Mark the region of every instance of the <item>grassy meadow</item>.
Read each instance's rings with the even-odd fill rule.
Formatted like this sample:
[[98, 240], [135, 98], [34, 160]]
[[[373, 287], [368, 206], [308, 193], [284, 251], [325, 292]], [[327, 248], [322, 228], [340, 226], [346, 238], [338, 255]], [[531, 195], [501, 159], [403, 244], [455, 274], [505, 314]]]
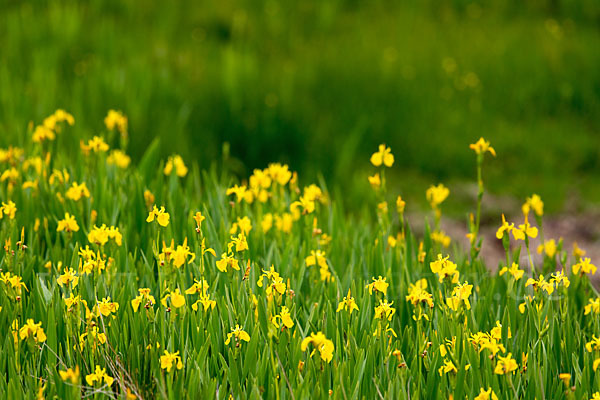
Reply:
[[[505, 399], [600, 400], [600, 299], [598, 291], [596, 213], [600, 198], [600, 3], [596, 0], [426, 0], [422, 2], [334, 0], [287, 2], [269, 0], [145, 2], [133, 1], [3, 1], [0, 8], [0, 332], [0, 399], [447, 399], [492, 400]], [[557, 222], [576, 230], [578, 244]]]
[[[83, 138], [100, 131], [107, 109], [123, 110], [129, 118], [131, 139], [127, 152], [138, 162], [154, 137], [161, 139], [161, 157], [177, 153], [205, 168], [223, 157], [222, 143], [230, 143], [228, 167], [240, 180], [272, 161], [283, 162], [314, 180], [320, 173], [333, 182], [341, 180], [362, 181], [365, 172], [355, 160], [369, 156], [371, 149], [384, 142], [396, 149], [398, 171], [393, 182], [412, 203], [426, 209], [422, 194], [431, 182], [462, 183], [470, 178], [473, 162], [463, 151], [464, 145], [483, 135], [504, 155], [488, 175], [489, 192], [523, 198], [533, 192], [541, 194], [550, 212], [560, 212], [568, 199], [576, 197], [579, 209], [600, 201], [598, 132], [600, 108], [599, 2], [592, 0], [467, 1], [463, 0], [410, 2], [337, 0], [288, 2], [249, 0], [205, 3], [185, 0], [173, 3], [124, 1], [6, 1], [0, 9], [0, 146], [25, 143], [27, 122], [41, 120], [58, 108], [67, 109], [79, 119], [71, 134]], [[352, 207], [367, 200], [361, 185], [349, 185], [345, 198]], [[464, 202], [448, 209], [463, 219]], [[76, 152], [76, 141], [66, 148]]]
[[[489, 161], [504, 157], [483, 139], [462, 147], [474, 161], [473, 175], [479, 189], [469, 223], [470, 249], [460, 249], [440, 228], [444, 203], [451, 193], [443, 184], [429, 186], [425, 195], [431, 208], [424, 236], [416, 237], [403, 218], [411, 204], [390, 189], [396, 157], [384, 143], [362, 162], [373, 191], [362, 213], [345, 209], [324, 181], [310, 184], [285, 164], [271, 163], [240, 181], [218, 166], [205, 170], [175, 154], [163, 160], [157, 141], [135, 166], [123, 150], [129, 140], [127, 116], [112, 110], [105, 116], [102, 134], [75, 143], [70, 131], [79, 123], [68, 111], [59, 110], [29, 127], [25, 147], [10, 147], [0, 150], [1, 176], [0, 241], [4, 248], [0, 261], [0, 327], [6, 334], [0, 344], [0, 398], [58, 398], [139, 399], [146, 398], [291, 399], [302, 398], [595, 399], [600, 398], [600, 299], [590, 280], [598, 269], [576, 244], [542, 238], [543, 263], [534, 264], [530, 240], [543, 237], [544, 201], [535, 193], [526, 199], [518, 221], [509, 221], [497, 214], [497, 238], [506, 249], [506, 260], [496, 274], [489, 271], [480, 257], [479, 222]], [[77, 153], [61, 151], [70, 146], [80, 147]]]

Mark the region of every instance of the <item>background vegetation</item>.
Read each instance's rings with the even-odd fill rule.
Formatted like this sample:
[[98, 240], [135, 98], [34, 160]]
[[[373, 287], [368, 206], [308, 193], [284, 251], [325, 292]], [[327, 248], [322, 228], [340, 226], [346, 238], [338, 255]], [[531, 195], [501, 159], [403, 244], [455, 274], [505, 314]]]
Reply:
[[[402, 190], [409, 202], [414, 197], [425, 204], [422, 193], [431, 182], [461, 182], [475, 173], [472, 156], [463, 146], [485, 135], [502, 155], [486, 177], [491, 192], [525, 196], [537, 191], [545, 200], [549, 211], [561, 209], [565, 198], [573, 194], [588, 201], [600, 200], [600, 182], [592, 180], [600, 171], [599, 123], [600, 119], [600, 3], [594, 0], [464, 1], [422, 1], [418, 2], [333, 0], [289, 2], [252, 0], [208, 2], [62, 1], [2, 1], [0, 15], [0, 146], [25, 140], [25, 121], [39, 122], [59, 106], [78, 116], [74, 134], [89, 137], [88, 126], [100, 131], [107, 108], [121, 109], [129, 118], [131, 139], [128, 151], [138, 161], [153, 137], [161, 137], [163, 157], [175, 151], [205, 167], [221, 155], [224, 141], [231, 144], [228, 168], [245, 177], [251, 169], [279, 159], [312, 179], [320, 170], [329, 178], [365, 181], [365, 172], [355, 164], [370, 154], [381, 141], [390, 144], [396, 155]], [[360, 199], [364, 186], [350, 191], [350, 197]]]

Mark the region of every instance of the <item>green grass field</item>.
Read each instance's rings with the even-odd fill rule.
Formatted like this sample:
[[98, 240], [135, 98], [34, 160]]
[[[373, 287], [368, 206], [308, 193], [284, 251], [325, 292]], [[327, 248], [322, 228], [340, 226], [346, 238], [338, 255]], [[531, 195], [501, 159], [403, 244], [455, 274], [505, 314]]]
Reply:
[[[479, 204], [471, 204], [470, 249], [459, 249], [439, 228], [448, 191], [443, 185], [427, 189], [432, 224], [417, 238], [404, 220], [404, 212], [413, 208], [393, 191], [396, 160], [385, 146], [359, 163], [371, 175], [372, 193], [360, 210], [347, 210], [337, 199], [345, 193], [340, 183], [305, 184], [287, 165], [269, 164], [240, 181], [217, 165], [207, 171], [178, 156], [163, 159], [156, 141], [134, 167], [118, 148], [127, 142], [123, 117], [112, 113], [98, 133], [108, 139], [86, 137], [80, 144], [70, 135], [76, 125], [84, 132], [88, 127], [62, 111], [34, 125], [23, 140], [25, 147], [0, 150], [0, 242], [5, 247], [0, 258], [0, 329], [6, 334], [0, 344], [0, 398], [98, 398], [338, 399], [411, 398], [498, 399], [600, 399], [600, 298], [590, 281], [597, 269], [582, 249], [545, 237], [543, 263], [533, 264], [529, 240], [543, 236], [543, 201], [534, 195], [526, 201], [520, 220], [498, 224], [500, 240], [506, 248], [506, 259], [499, 273], [491, 273], [479, 255]], [[493, 170], [489, 146], [483, 140], [462, 150], [480, 169]]]
[[[425, 205], [422, 194], [432, 181], [454, 184], [468, 180], [474, 163], [463, 153], [464, 144], [485, 135], [504, 156], [487, 177], [490, 192], [522, 198], [535, 191], [545, 197], [548, 211], [561, 211], [566, 198], [578, 198], [583, 208], [600, 200], [600, 161], [598, 132], [600, 109], [599, 5], [596, 0], [514, 1], [426, 1], [413, 5], [402, 2], [311, 1], [287, 2], [247, 0], [200, 4], [188, 0], [174, 3], [103, 1], [74, 2], [66, 1], [5, 1], [0, 12], [0, 58], [0, 145], [24, 143], [28, 120], [40, 120], [60, 106], [78, 115], [78, 124], [70, 133], [79, 138], [99, 131], [107, 108], [120, 109], [129, 116], [131, 140], [128, 152], [138, 162], [153, 138], [160, 137], [163, 158], [176, 151], [204, 168], [222, 157], [222, 143], [230, 143], [229, 169], [240, 178], [269, 161], [283, 161], [313, 180], [321, 173], [330, 180], [356, 180], [364, 174], [356, 160], [369, 156], [370, 149], [385, 141], [396, 150], [398, 170], [395, 182], [411, 202]], [[351, 187], [347, 197], [351, 205], [365, 202], [361, 187]]]
[[600, 400], [600, 299], [598, 291], [596, 210], [600, 197], [600, 3], [596, 0], [428, 0], [419, 2], [335, 0], [284, 2], [273, 0], [144, 2], [134, 1], [5, 1], [0, 4], [0, 320], [0, 399], [421, 399], [492, 400], [505, 399]]

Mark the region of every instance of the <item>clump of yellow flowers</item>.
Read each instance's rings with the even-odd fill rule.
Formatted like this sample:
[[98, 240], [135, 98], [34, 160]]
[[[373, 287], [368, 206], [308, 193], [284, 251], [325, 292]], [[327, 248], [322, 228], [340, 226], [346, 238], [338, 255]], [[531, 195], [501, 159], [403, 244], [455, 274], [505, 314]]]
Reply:
[[17, 210], [16, 205], [14, 202], [9, 200], [8, 202], [3, 202], [1, 203], [0, 212], [0, 219], [1, 219], [5, 217], [9, 219], [14, 219]]
[[75, 232], [79, 231], [79, 226], [74, 216], [71, 215], [67, 212], [65, 215], [64, 219], [58, 221], [57, 231], [60, 232], [60, 231], [64, 231], [68, 233], [71, 232]]
[[441, 283], [447, 280], [452, 283], [458, 283], [460, 273], [459, 272], [455, 263], [449, 260], [449, 256], [443, 257], [439, 253], [436, 260], [431, 262], [430, 265], [431, 272], [432, 272], [438, 275], [439, 282]]
[[391, 154], [391, 149], [384, 144], [380, 144], [378, 150], [378, 151], [371, 156], [370, 160], [373, 165], [377, 167], [381, 166], [382, 164], [387, 167], [391, 167], [394, 163], [394, 157], [392, 153]]
[[78, 184], [77, 182], [73, 182], [71, 186], [66, 192], [65, 194], [67, 198], [74, 201], [78, 201], [83, 198], [90, 198], [90, 192], [85, 182]]
[[321, 280], [328, 281], [332, 279], [331, 274], [329, 270], [329, 265], [328, 265], [325, 252], [321, 250], [311, 250], [311, 254], [305, 258], [305, 262], [307, 267], [318, 265], [319, 267], [319, 272]]
[[473, 285], [470, 285], [466, 282], [462, 284], [458, 283], [452, 290], [451, 296], [446, 299], [447, 304], [452, 310], [457, 311], [461, 305], [467, 310], [471, 309], [469, 298], [471, 296]]
[[185, 164], [181, 156], [175, 155], [170, 157], [165, 165], [164, 170], [164, 175], [170, 175], [174, 170], [178, 177], [184, 177], [187, 175], [188, 169]]
[[93, 373], [86, 375], [86, 381], [88, 385], [93, 386], [97, 384], [101, 384], [102, 382], [109, 387], [113, 385], [114, 379], [108, 375], [105, 368], [102, 368], [97, 364]]
[[162, 369], [165, 369], [168, 374], [172, 370], [174, 366], [179, 370], [183, 369], [183, 364], [180, 356], [179, 355], [179, 351], [171, 353], [164, 349], [164, 354], [160, 358], [160, 364]]
[[351, 315], [354, 310], [359, 311], [359, 309], [354, 298], [351, 296], [351, 292], [349, 288], [348, 293], [338, 305], [336, 312], [340, 312], [341, 310], [345, 310]]
[[135, 299], [131, 300], [131, 305], [134, 311], [138, 311], [141, 304], [144, 303], [144, 307], [147, 309], [153, 307], [156, 302], [155, 298], [150, 293], [150, 288], [138, 288], [139, 295]]
[[168, 226], [170, 219], [170, 214], [165, 211], [165, 207], [163, 205], [159, 210], [154, 204], [152, 211], [149, 212], [146, 222], [150, 223], [156, 220], [159, 225], [164, 227]]
[[227, 337], [225, 341], [225, 345], [228, 345], [233, 337], [235, 345], [237, 347], [241, 346], [242, 341], [248, 342], [250, 341], [250, 337], [248, 333], [247, 332], [243, 330], [243, 328], [236, 324], [236, 326], [232, 329], [230, 333], [227, 334]]
[[427, 291], [427, 279], [421, 279], [415, 283], [411, 283], [408, 290], [408, 294], [406, 297], [406, 301], [411, 303], [415, 308], [413, 319], [415, 320], [419, 320], [424, 317], [425, 319], [429, 321], [429, 312], [434, 306], [434, 302], [432, 294]]
[[56, 138], [56, 134], [60, 133], [62, 129], [62, 123], [65, 122], [70, 126], [74, 125], [75, 121], [73, 116], [67, 112], [61, 109], [59, 109], [45, 119], [41, 125], [37, 125], [34, 130], [32, 136], [32, 141], [35, 143], [40, 143], [46, 141], [52, 141]]
[[109, 227], [102, 223], [102, 227], [98, 227], [94, 225], [92, 229], [88, 234], [88, 242], [103, 246], [108, 242], [109, 239], [113, 239], [116, 245], [121, 246], [122, 242], [122, 235], [119, 231], [119, 228], [113, 226]]
[[320, 331], [316, 333], [313, 333], [309, 336], [303, 339], [301, 346], [301, 351], [306, 351], [309, 344], [313, 346], [314, 349], [311, 353], [311, 357], [317, 350], [321, 358], [325, 362], [329, 363], [333, 360], [334, 345], [332, 341], [326, 338], [324, 334]]
[[112, 110], [111, 108], [104, 119], [104, 122], [107, 130], [112, 131], [116, 128], [123, 137], [126, 137], [128, 133], [128, 118], [124, 115], [122, 111]]
[[41, 323], [35, 323], [33, 319], [27, 319], [26, 323], [19, 329], [19, 338], [22, 340], [26, 340], [31, 339], [37, 343], [41, 343], [46, 341], [47, 337], [42, 327], [41, 328]]

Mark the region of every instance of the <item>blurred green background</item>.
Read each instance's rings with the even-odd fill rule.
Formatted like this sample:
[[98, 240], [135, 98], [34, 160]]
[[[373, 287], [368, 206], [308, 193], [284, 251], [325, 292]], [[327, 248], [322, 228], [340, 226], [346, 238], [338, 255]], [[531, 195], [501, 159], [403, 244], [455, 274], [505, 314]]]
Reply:
[[367, 159], [381, 141], [390, 145], [396, 157], [393, 182], [405, 196], [424, 202], [424, 189], [431, 183], [443, 182], [451, 185], [474, 180], [474, 155], [467, 146], [483, 135], [499, 153], [497, 159], [485, 161], [485, 179], [490, 193], [523, 197], [538, 192], [550, 211], [560, 211], [573, 196], [582, 207], [600, 201], [600, 4], [599, 0], [384, 1], [332, 0], [276, 1], [271, 0], [139, 2], [129, 1], [13, 1], [0, 2], [0, 146], [24, 142], [28, 121], [38, 123], [58, 107], [73, 112], [77, 125], [68, 132], [80, 138], [103, 132], [103, 118], [109, 108], [122, 110], [129, 118], [131, 140], [128, 151], [137, 161], [155, 136], [161, 137], [163, 156], [179, 152], [187, 162], [206, 166], [220, 158], [224, 141], [231, 144], [230, 168], [242, 176], [272, 161], [287, 162], [304, 177], [313, 181], [321, 171], [327, 180], [349, 187], [358, 199], [367, 187], [366, 174], [374, 172]]

